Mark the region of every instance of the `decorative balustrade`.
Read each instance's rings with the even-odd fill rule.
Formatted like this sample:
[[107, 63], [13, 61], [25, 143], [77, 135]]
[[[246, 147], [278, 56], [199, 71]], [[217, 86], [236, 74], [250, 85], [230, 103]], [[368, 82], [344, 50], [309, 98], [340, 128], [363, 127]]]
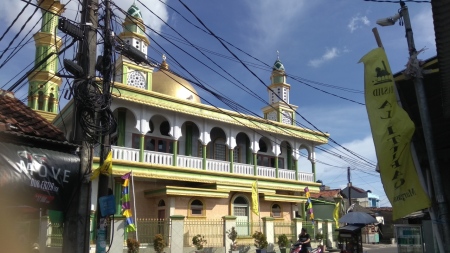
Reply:
[[248, 164], [234, 163], [233, 166], [233, 172], [236, 174], [250, 175], [254, 175], [254, 165]]
[[275, 178], [276, 176], [276, 170], [275, 168], [267, 167], [258, 166], [257, 169], [258, 169], [257, 174], [259, 176]]
[[203, 158], [188, 156], [178, 155], [177, 158], [177, 166], [182, 167], [189, 168], [202, 169]]
[[312, 173], [302, 172], [298, 172], [298, 181], [303, 181], [314, 182], [314, 174]]
[[207, 159], [206, 162], [206, 170], [221, 172], [230, 172], [230, 162], [226, 161], [221, 161], [217, 160]]
[[293, 180], [297, 179], [295, 177], [295, 172], [294, 170], [280, 169], [278, 171], [278, 178]]
[[122, 160], [133, 161], [138, 162], [139, 160], [139, 149], [127, 148], [128, 147], [111, 146], [112, 154], [113, 159]]
[[173, 154], [168, 153], [164, 153], [152, 151], [144, 151], [144, 162], [147, 163], [157, 164], [166, 165], [173, 165]]
[[[148, 163], [158, 164], [172, 166], [173, 164], [173, 159], [174, 155], [169, 153], [164, 153], [152, 151], [144, 151], [143, 162]], [[139, 149], [135, 149], [126, 147], [112, 146], [112, 153], [113, 159], [130, 161], [139, 162], [139, 157], [140, 153]], [[199, 169], [199, 170], [203, 169], [203, 158], [190, 156], [178, 155], [177, 158], [177, 166], [181, 167]], [[230, 173], [230, 169], [231, 163], [228, 161], [222, 161], [210, 159], [206, 159], [206, 170], [213, 171]], [[238, 163], [233, 163], [233, 174], [250, 175], [254, 175], [254, 165]], [[257, 176], [260, 176], [270, 178], [276, 178], [276, 169], [271, 167], [257, 166]], [[296, 180], [295, 174], [295, 170], [278, 169], [278, 178], [289, 180]], [[314, 182], [314, 174], [306, 172], [297, 172], [298, 181]]]

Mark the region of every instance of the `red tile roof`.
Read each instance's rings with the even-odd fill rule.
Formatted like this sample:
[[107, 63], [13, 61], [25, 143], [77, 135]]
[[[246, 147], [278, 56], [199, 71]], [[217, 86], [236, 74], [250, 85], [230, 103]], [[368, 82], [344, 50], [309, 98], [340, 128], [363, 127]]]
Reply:
[[61, 131], [43, 117], [14, 97], [13, 93], [2, 90], [0, 90], [0, 126], [1, 124], [0, 131], [19, 133], [27, 136], [31, 136], [60, 141], [66, 141], [66, 139], [62, 131]]
[[340, 196], [340, 189], [331, 189], [329, 190], [322, 190], [318, 193], [311, 193], [311, 197], [314, 198], [320, 198], [329, 199], [334, 198]]

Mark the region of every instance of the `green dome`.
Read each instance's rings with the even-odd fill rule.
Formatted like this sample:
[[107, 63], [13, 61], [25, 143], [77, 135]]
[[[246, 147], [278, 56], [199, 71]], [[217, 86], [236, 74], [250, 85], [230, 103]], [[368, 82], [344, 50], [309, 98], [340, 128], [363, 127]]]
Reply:
[[279, 59], [277, 59], [273, 66], [273, 70], [285, 71], [285, 69], [283, 65]]
[[142, 19], [142, 15], [141, 12], [138, 7], [134, 4], [128, 9], [127, 13], [135, 18], [137, 18]]

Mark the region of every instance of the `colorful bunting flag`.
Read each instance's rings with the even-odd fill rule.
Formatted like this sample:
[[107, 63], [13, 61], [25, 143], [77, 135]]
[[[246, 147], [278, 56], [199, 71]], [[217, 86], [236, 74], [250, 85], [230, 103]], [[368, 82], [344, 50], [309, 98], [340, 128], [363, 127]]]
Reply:
[[122, 197], [122, 204], [123, 214], [126, 218], [125, 224], [127, 232], [131, 232], [136, 231], [135, 225], [132, 216], [130, 201], [129, 190], [129, 182], [131, 174], [131, 172], [129, 172], [122, 176], [121, 178], [125, 180], [122, 186], [123, 186]]
[[311, 219], [312, 224], [314, 224], [314, 217], [312, 203], [310, 196], [309, 188], [307, 187], [305, 187], [304, 191], [307, 199], [306, 206], [305, 204], [308, 213], [309, 215], [310, 221]]

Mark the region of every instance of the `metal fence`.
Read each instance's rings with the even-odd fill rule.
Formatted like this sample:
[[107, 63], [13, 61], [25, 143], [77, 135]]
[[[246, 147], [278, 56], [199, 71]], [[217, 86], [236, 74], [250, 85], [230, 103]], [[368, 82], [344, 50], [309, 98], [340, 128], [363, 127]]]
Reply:
[[206, 247], [223, 247], [224, 244], [223, 239], [223, 233], [224, 223], [222, 219], [218, 220], [188, 220], [190, 219], [184, 221], [184, 246], [187, 247], [192, 246], [192, 239], [195, 235], [199, 234], [204, 236], [207, 241]]
[[308, 233], [314, 241], [315, 235], [316, 234], [315, 227], [316, 223], [313, 224], [311, 221], [302, 221], [302, 228], [306, 228]]
[[238, 234], [238, 237], [250, 237], [254, 232], [258, 231], [263, 232], [263, 222], [250, 222], [240, 221], [236, 221], [236, 230]]
[[276, 243], [278, 240], [278, 236], [285, 234], [289, 240], [289, 241], [294, 242], [297, 240], [297, 236], [295, 233], [295, 222], [274, 222], [274, 242]]
[[49, 226], [47, 230], [47, 241], [46, 246], [49, 247], [62, 247], [63, 243], [63, 224], [61, 223], [51, 223], [47, 226]]
[[[142, 243], [153, 244], [153, 241], [156, 234], [161, 234], [165, 240], [167, 245], [169, 245], [170, 220], [160, 219], [138, 218], [136, 221], [139, 242]], [[134, 232], [127, 233], [127, 238], [132, 238], [136, 239], [136, 233]]]

